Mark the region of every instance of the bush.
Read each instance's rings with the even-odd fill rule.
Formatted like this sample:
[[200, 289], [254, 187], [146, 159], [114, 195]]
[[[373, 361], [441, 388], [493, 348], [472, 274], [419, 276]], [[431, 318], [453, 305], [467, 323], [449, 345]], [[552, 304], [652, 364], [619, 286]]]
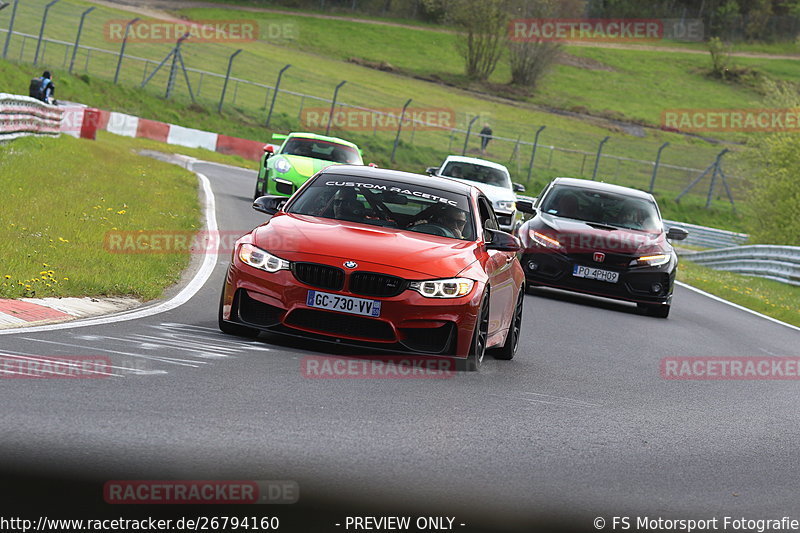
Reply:
[[[753, 176], [746, 218], [748, 229], [754, 242], [769, 244], [800, 245], [800, 178], [800, 138], [793, 132], [773, 133], [754, 142], [751, 154], [756, 168], [761, 169]], [[794, 85], [768, 82], [769, 104], [777, 108], [788, 109], [800, 107], [800, 95]]]
[[711, 71], [712, 76], [722, 79], [726, 79], [731, 62], [730, 47], [724, 44], [719, 37], [713, 37], [708, 42], [708, 47], [711, 57], [712, 66]]
[[472, 80], [483, 81], [487, 80], [494, 70], [502, 52], [507, 36], [507, 28], [508, 16], [506, 0], [461, 0], [456, 5], [452, 12], [453, 21], [460, 31], [457, 45], [459, 52], [465, 59], [465, 70], [467, 77]]
[[561, 48], [558, 42], [515, 42], [509, 43], [509, 55], [512, 78], [512, 84], [531, 88], [535, 88], [541, 78], [551, 67], [559, 55]]

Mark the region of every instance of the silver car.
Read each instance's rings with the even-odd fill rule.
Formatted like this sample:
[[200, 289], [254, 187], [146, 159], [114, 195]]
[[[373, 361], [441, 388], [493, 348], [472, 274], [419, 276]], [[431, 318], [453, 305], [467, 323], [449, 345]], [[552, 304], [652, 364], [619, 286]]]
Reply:
[[512, 233], [522, 224], [522, 215], [516, 208], [516, 192], [524, 192], [525, 188], [520, 184], [512, 182], [508, 169], [503, 165], [482, 159], [452, 155], [447, 157], [441, 167], [431, 167], [426, 170], [429, 175], [450, 178], [472, 185], [476, 185], [491, 201], [502, 231]]

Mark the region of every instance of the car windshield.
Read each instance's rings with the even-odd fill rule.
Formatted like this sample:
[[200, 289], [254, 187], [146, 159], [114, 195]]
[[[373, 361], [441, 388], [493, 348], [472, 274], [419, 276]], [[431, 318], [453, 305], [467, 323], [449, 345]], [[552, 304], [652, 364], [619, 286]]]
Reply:
[[287, 212], [292, 213], [360, 223], [464, 240], [474, 240], [476, 234], [474, 220], [468, 197], [460, 194], [406, 183], [343, 175], [323, 175], [318, 178], [298, 195], [287, 207]]
[[507, 173], [499, 169], [474, 163], [451, 161], [446, 165], [441, 173], [444, 176], [468, 180], [473, 182], [492, 185], [510, 189], [512, 188], [510, 177]]
[[347, 164], [355, 164], [359, 165], [363, 164], [361, 157], [357, 150], [349, 146], [320, 140], [294, 137], [287, 140], [283, 146], [281, 154], [307, 157], [340, 163]]
[[657, 232], [662, 231], [662, 226], [656, 206], [652, 201], [643, 198], [585, 188], [566, 186], [554, 186], [542, 201], [541, 210], [544, 213], [598, 224], [650, 232]]

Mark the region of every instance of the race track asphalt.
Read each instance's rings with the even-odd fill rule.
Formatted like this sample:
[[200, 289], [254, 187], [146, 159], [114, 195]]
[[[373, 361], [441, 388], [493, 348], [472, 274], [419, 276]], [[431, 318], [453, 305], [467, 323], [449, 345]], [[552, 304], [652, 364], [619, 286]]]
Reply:
[[[300, 487], [299, 509], [325, 508], [312, 531], [345, 531], [334, 523], [353, 513], [455, 515], [459, 531], [545, 528], [591, 531], [594, 516], [709, 517], [715, 516], [800, 517], [798, 442], [800, 438], [800, 385], [797, 380], [666, 380], [659, 373], [663, 357], [800, 357], [800, 333], [677, 286], [669, 320], [641, 316], [632, 305], [542, 289], [525, 297], [523, 337], [514, 361], [487, 360], [479, 373], [461, 373], [447, 379], [308, 379], [301, 374], [302, 357], [348, 350], [318, 343], [264, 335], [256, 340], [238, 339], [217, 331], [217, 302], [228, 256], [222, 253], [208, 282], [186, 304], [154, 316], [102, 325], [0, 335], [0, 353], [19, 356], [108, 356], [115, 374], [102, 379], [0, 379], [0, 466], [4, 471], [4, 493], [26, 499], [28, 511], [71, 500], [64, 492], [31, 501], [31, 494], [47, 485], [100, 491], [89, 503], [102, 510], [102, 481], [114, 479], [199, 479], [296, 480]], [[212, 182], [220, 230], [246, 232], [265, 219], [251, 208], [254, 172], [204, 163], [194, 166]], [[258, 513], [286, 514], [283, 531], [301, 530], [302, 517], [284, 506], [259, 506]], [[123, 515], [133, 507], [116, 505], [113, 512]]]

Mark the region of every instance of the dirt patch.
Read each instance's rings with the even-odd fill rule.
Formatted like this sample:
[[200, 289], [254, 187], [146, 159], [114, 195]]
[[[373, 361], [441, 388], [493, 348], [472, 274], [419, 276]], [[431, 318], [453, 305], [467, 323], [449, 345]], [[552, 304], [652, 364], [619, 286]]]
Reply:
[[347, 62], [366, 67], [386, 72], [399, 72], [399, 69], [393, 66], [389, 63], [385, 61], [376, 62], [357, 57], [351, 57], [347, 59]]
[[614, 72], [617, 70], [601, 62], [591, 58], [576, 56], [563, 51], [562, 51], [556, 60], [556, 63], [564, 65], [571, 66], [588, 70]]

